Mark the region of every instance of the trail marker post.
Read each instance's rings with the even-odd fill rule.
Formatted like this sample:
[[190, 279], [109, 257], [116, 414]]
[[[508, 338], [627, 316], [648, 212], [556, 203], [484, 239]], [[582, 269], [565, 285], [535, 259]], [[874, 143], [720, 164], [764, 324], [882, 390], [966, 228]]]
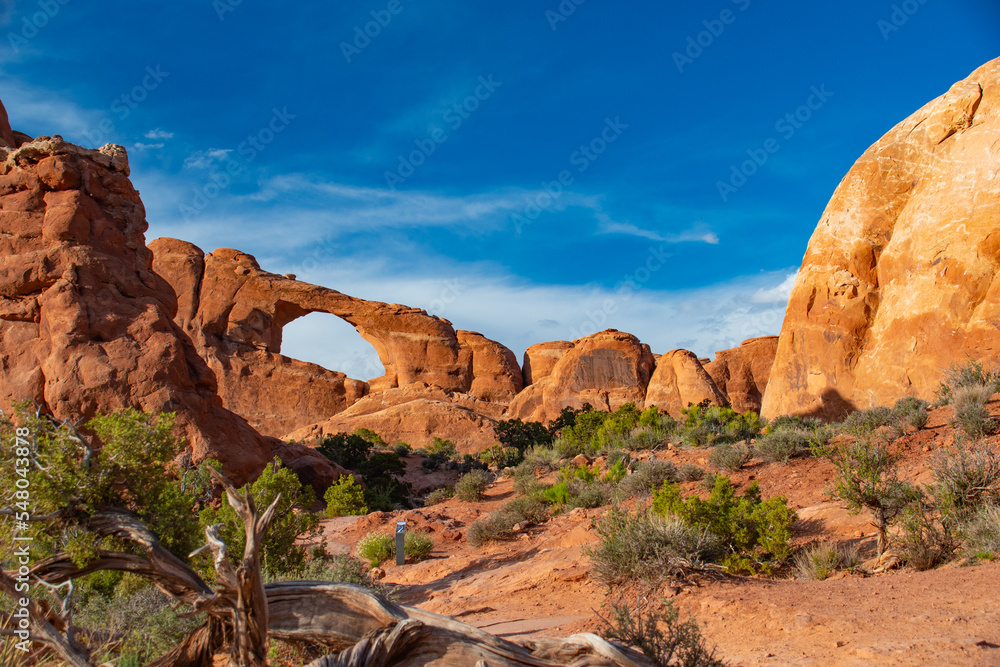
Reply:
[[396, 525], [396, 531], [395, 535], [396, 539], [396, 565], [404, 565], [405, 561], [405, 553], [404, 549], [405, 543], [405, 535], [406, 521], [398, 521]]

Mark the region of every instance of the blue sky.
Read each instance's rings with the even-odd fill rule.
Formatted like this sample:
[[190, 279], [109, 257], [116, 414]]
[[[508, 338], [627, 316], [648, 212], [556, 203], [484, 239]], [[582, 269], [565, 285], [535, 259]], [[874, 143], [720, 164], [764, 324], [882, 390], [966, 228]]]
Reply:
[[[33, 135], [56, 134], [86, 146], [126, 145], [150, 223], [147, 239], [174, 235], [205, 248], [234, 247], [256, 255], [263, 267], [365, 298], [418, 306], [504, 343], [520, 355], [531, 343], [579, 337], [607, 327], [633, 332], [658, 353], [683, 346], [707, 357], [748, 337], [779, 332], [788, 291], [813, 229], [833, 190], [857, 157], [888, 129], [1000, 52], [1000, 6], [989, 0], [812, 3], [736, 0], [690, 3], [615, 3], [581, 0], [486, 3], [427, 0], [387, 0], [280, 4], [235, 0], [112, 3], [77, 0], [0, 1], [0, 94], [15, 128]], [[371, 349], [349, 326], [333, 317], [313, 314], [287, 328], [284, 351], [366, 379], [382, 373]]]

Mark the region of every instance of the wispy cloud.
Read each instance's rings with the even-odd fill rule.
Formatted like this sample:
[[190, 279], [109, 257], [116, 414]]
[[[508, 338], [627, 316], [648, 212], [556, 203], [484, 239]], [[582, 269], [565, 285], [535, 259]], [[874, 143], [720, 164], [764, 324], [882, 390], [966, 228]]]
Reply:
[[145, 138], [154, 140], [158, 139], [162, 139], [166, 140], [174, 138], [174, 133], [165, 131], [158, 128], [145, 132]]
[[84, 145], [88, 144], [86, 137], [90, 135], [99, 124], [106, 111], [83, 108], [57, 92], [27, 84], [20, 80], [0, 73], [0, 91], [3, 91], [3, 101], [13, 128], [35, 136], [58, 134], [70, 141]]
[[[560, 286], [533, 284], [495, 270], [445, 261], [432, 272], [412, 272], [389, 265], [372, 265], [363, 260], [339, 259], [307, 272], [300, 267], [263, 265], [265, 269], [280, 273], [297, 267], [299, 279], [331, 287], [355, 296], [419, 307], [452, 321], [456, 329], [473, 329], [510, 347], [519, 358], [527, 347], [538, 342], [565, 339], [610, 327], [633, 333], [659, 353], [682, 347], [709, 358], [720, 350], [737, 346], [745, 339], [780, 332], [786, 301], [755, 302], [754, 294], [777, 294], [789, 280], [788, 271], [742, 277], [719, 285], [684, 291], [642, 290], [624, 294], [613, 289], [591, 286]], [[378, 367], [373, 348], [348, 326], [330, 326], [327, 319], [311, 315], [288, 326], [282, 351], [289, 356], [309, 360], [358, 378]], [[596, 325], [591, 316], [610, 300], [615, 303], [614, 311]]]
[[211, 148], [211, 149], [196, 151], [184, 159], [184, 167], [190, 169], [212, 169], [228, 159], [232, 149], [223, 149]]
[[607, 222], [601, 225], [601, 232], [607, 234], [619, 234], [633, 236], [666, 243], [701, 242], [715, 245], [720, 242], [719, 236], [713, 232], [706, 229], [701, 225], [697, 225], [687, 230], [674, 234], [666, 234], [640, 228], [630, 223]]
[[163, 143], [154, 143], [150, 144], [139, 142], [134, 143], [134, 148], [141, 150], [161, 149], [166, 145]]
[[798, 274], [798, 271], [790, 273], [779, 285], [767, 289], [763, 288], [754, 293], [751, 300], [755, 303], [787, 303], [788, 300]]

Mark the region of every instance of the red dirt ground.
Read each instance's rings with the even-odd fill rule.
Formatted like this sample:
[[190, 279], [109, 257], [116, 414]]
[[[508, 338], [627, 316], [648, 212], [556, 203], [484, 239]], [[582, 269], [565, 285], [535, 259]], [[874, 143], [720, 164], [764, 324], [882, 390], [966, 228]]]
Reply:
[[[796, 580], [793, 567], [770, 579], [742, 577], [680, 585], [666, 590], [683, 613], [696, 615], [710, 644], [717, 645], [718, 655], [734, 665], [1000, 665], [1000, 563], [965, 565], [962, 561], [928, 572], [898, 570], [874, 576], [840, 574], [825, 581]], [[583, 549], [598, 540], [591, 523], [607, 509], [575, 510], [529, 529], [516, 540], [473, 549], [464, 538], [469, 525], [514, 497], [511, 479], [501, 479], [491, 486], [482, 502], [465, 504], [455, 499], [427, 508], [324, 521], [324, 537], [331, 551], [351, 551], [362, 536], [371, 531], [390, 531], [397, 520], [406, 519], [409, 529], [430, 531], [437, 545], [430, 560], [400, 567], [384, 563], [384, 584], [396, 587], [400, 602], [451, 616], [515, 641], [536, 635], [563, 635], [599, 629], [597, 614], [606, 600], [606, 590], [590, 577], [590, 562]], [[739, 487], [757, 479], [765, 497], [784, 494], [800, 516], [795, 528], [795, 545], [826, 541], [853, 541], [869, 552], [874, 548], [874, 530], [865, 516], [853, 516], [825, 496], [834, 471], [828, 462], [804, 456], [784, 465], [756, 461], [731, 478]], [[926, 482], [931, 455], [954, 442], [954, 432], [947, 424], [950, 408], [933, 409], [927, 427], [896, 441], [904, 453], [903, 477]], [[679, 464], [692, 462], [705, 466], [708, 450], [670, 450], [656, 455]], [[1000, 415], [1000, 395], [990, 406]]]

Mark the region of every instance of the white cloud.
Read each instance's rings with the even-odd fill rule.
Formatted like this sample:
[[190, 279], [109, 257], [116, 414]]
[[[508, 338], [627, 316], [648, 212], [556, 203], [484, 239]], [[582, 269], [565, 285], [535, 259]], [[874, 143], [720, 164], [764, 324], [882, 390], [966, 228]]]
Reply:
[[34, 136], [59, 134], [69, 141], [88, 147], [96, 148], [105, 143], [116, 141], [116, 136], [105, 135], [98, 129], [109, 110], [85, 109], [67, 99], [65, 95], [21, 82], [15, 78], [0, 74], [0, 89], [3, 93], [3, 103], [7, 111], [11, 126], [15, 129]]
[[232, 149], [217, 149], [214, 148], [201, 151], [196, 151], [184, 159], [184, 167], [190, 169], [210, 169], [222, 162], [228, 160]]
[[753, 303], [787, 303], [788, 300], [798, 274], [797, 271], [787, 275], [787, 277], [777, 286], [767, 289], [759, 289], [752, 297]]
[[157, 139], [170, 139], [174, 137], [174, 133], [165, 131], [158, 128], [145, 133], [145, 138], [156, 140]]
[[713, 232], [705, 229], [703, 225], [697, 225], [692, 228], [676, 234], [664, 234], [640, 228], [630, 223], [619, 223], [607, 221], [601, 227], [601, 232], [607, 234], [620, 234], [649, 239], [654, 241], [670, 243], [695, 242], [702, 242], [715, 245], [720, 242], [719, 236]]
[[[419, 307], [450, 320], [456, 329], [475, 330], [510, 347], [521, 361], [525, 349], [532, 344], [554, 340], [568, 340], [608, 328], [632, 332], [659, 354], [682, 346], [705, 358], [754, 337], [779, 333], [786, 303], [775, 300], [762, 304], [752, 300], [756, 293], [775, 293], [788, 280], [786, 271], [738, 278], [715, 286], [683, 291], [644, 290], [625, 292], [597, 286], [558, 286], [534, 285], [510, 276], [456, 263], [440, 266], [434, 274], [396, 274], [390, 266], [340, 259], [307, 272], [299, 268], [298, 279], [324, 285], [353, 296]], [[311, 361], [365, 380], [382, 372], [373, 348], [348, 326], [322, 324], [323, 319], [312, 314], [289, 325], [282, 349], [286, 355]], [[266, 269], [282, 274], [290, 267], [262, 265]]]
[[139, 150], [159, 149], [164, 147], [165, 143], [160, 143], [148, 144], [140, 142], [135, 142], [134, 147]]

